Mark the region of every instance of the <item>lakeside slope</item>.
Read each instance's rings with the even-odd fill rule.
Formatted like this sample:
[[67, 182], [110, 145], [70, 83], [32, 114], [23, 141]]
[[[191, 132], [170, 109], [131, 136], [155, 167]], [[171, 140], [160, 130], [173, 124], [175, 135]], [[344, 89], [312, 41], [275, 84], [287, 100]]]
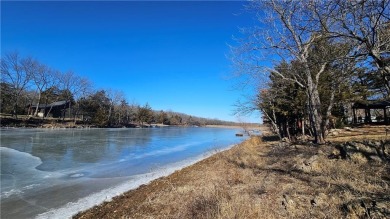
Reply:
[[332, 131], [332, 136], [327, 139], [332, 143], [326, 145], [314, 146], [308, 143], [290, 144], [274, 141], [272, 136], [253, 137], [229, 150], [217, 154], [165, 177], [160, 178], [100, 205], [78, 214], [74, 218], [327, 218], [390, 218], [390, 168], [389, 161], [390, 143], [389, 138], [385, 133], [385, 127], [365, 128]]

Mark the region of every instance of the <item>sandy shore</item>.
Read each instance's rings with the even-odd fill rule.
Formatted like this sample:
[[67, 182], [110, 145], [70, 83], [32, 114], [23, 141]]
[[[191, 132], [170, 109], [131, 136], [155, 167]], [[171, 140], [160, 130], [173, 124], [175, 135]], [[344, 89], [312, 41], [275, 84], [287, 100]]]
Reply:
[[[368, 216], [372, 218], [390, 218], [390, 201], [387, 196], [390, 192], [390, 166], [387, 160], [372, 161], [360, 156], [354, 156], [350, 159], [330, 159], [329, 155], [337, 153], [337, 145], [312, 146], [303, 144], [287, 145], [272, 141], [264, 141], [268, 138], [253, 137], [231, 149], [214, 155], [195, 164], [177, 171], [170, 175], [155, 180], [134, 190], [128, 192], [100, 205], [78, 214], [74, 218], [327, 218], [359, 218]], [[358, 141], [370, 139], [378, 139], [383, 143], [386, 150], [390, 150], [390, 142], [386, 141], [385, 133], [381, 130], [369, 130], [339, 131], [338, 137], [330, 137], [329, 140], [337, 142], [339, 137], [344, 141], [348, 138]]]

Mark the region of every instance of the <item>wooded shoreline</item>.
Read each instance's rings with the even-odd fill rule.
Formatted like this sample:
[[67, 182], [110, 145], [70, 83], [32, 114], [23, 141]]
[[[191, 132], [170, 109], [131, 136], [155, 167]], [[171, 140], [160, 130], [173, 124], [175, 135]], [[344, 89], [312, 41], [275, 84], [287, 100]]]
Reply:
[[140, 125], [135, 123], [131, 123], [124, 125], [99, 126], [98, 124], [88, 123], [90, 122], [76, 121], [75, 123], [74, 119], [57, 119], [49, 118], [43, 119], [34, 117], [16, 118], [0, 116], [0, 127], [15, 128], [53, 128], [51, 129], [60, 128], [135, 128], [172, 127], [199, 127], [222, 128], [227, 128], [244, 129], [248, 128], [256, 130], [263, 130], [264, 128], [263, 126], [254, 124], [239, 124], [239, 123], [228, 125], [202, 125], [198, 126], [190, 125], [178, 125], [154, 124], [146, 124]]

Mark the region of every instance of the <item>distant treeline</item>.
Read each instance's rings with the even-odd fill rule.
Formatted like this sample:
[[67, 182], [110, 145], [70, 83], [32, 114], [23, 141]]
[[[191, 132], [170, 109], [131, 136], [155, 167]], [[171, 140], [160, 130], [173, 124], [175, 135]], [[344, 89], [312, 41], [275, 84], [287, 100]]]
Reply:
[[138, 104], [128, 102], [123, 92], [115, 90], [95, 90], [89, 80], [78, 75], [73, 72], [63, 72], [53, 69], [33, 58], [29, 57], [21, 57], [17, 52], [5, 54], [1, 59], [1, 81], [0, 85], [1, 91], [1, 113], [6, 114], [11, 114], [15, 119], [20, 115], [26, 115], [30, 117], [45, 119], [53, 117], [61, 119], [70, 118], [79, 123], [94, 125], [100, 127], [143, 126], [147, 124], [157, 123], [167, 125], [185, 125], [192, 126], [215, 125], [234, 125], [237, 123], [224, 121], [216, 119], [207, 119], [170, 111], [158, 111], [154, 110], [147, 104], [142, 106]]

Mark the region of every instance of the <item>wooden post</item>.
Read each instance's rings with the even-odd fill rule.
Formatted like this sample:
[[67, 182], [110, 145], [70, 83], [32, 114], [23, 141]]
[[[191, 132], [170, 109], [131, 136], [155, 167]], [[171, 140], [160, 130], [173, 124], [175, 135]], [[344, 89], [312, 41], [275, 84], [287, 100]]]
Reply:
[[386, 106], [384, 109], [384, 120], [385, 124], [388, 124], [388, 121], [386, 111]]
[[368, 122], [371, 123], [372, 123], [371, 116], [371, 110], [372, 109], [368, 108]]
[[353, 123], [356, 124], [357, 124], [356, 111], [355, 107], [354, 109], [353, 107]]

